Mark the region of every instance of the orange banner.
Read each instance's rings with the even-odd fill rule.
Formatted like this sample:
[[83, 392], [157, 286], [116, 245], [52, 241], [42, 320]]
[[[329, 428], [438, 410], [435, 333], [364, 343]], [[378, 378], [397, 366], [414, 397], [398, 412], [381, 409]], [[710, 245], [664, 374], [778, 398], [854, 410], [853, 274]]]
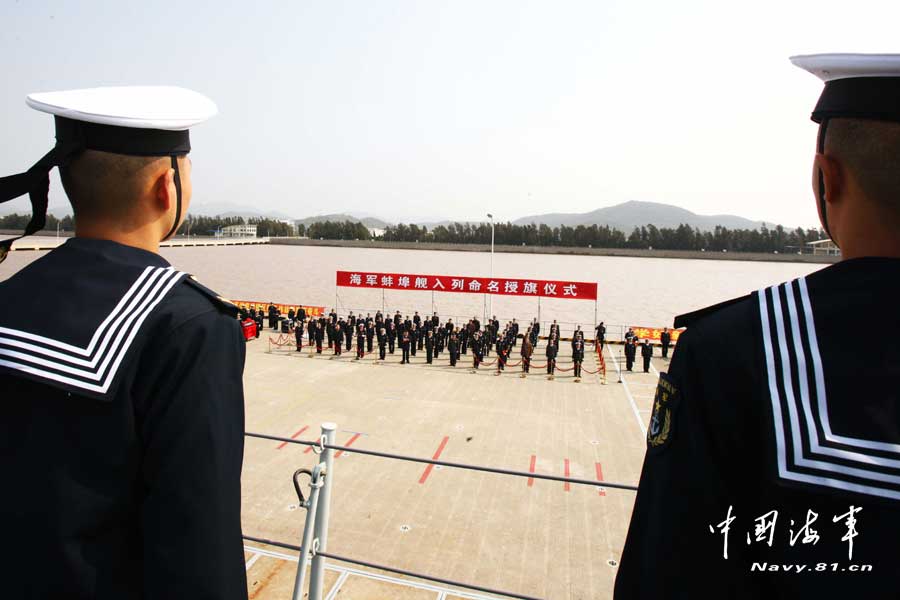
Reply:
[[[325, 315], [324, 307], [316, 306], [310, 306], [295, 304], [291, 304], [273, 303], [281, 315], [286, 315], [289, 310], [293, 309], [295, 313], [301, 308], [305, 310], [307, 317], [319, 317]], [[240, 300], [232, 300], [231, 302], [240, 308], [245, 310], [256, 309], [257, 311], [261, 310], [267, 314], [269, 302], [248, 301]]]
[[[661, 338], [662, 328], [636, 326], [632, 326], [631, 328], [640, 340], [646, 339], [659, 342]], [[668, 331], [671, 336], [671, 342], [676, 343], [681, 333], [685, 329], [675, 329], [669, 328]]]

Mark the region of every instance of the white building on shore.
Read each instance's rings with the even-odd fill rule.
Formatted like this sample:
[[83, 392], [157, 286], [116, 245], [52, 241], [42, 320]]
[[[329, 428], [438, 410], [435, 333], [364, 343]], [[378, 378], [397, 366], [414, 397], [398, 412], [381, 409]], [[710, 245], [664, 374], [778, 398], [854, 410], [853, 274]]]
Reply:
[[257, 237], [257, 225], [253, 224], [239, 224], [237, 225], [232, 225], [221, 228], [220, 230], [216, 232], [216, 237], [231, 238], [238, 238]]
[[819, 255], [838, 256], [841, 254], [840, 249], [831, 239], [826, 239], [806, 243], [807, 247], [810, 249], [810, 253], [814, 255]]

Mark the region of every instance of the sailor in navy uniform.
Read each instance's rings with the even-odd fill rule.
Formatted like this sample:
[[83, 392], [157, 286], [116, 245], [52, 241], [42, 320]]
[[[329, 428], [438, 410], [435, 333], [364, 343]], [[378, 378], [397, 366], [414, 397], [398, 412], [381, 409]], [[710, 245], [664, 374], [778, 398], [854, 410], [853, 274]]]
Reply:
[[[819, 124], [818, 149], [814, 160], [813, 186], [823, 227], [842, 252], [841, 262], [800, 278], [677, 318], [674, 327], [684, 327], [667, 372], [660, 377], [647, 434], [647, 449], [638, 492], [615, 586], [615, 598], [896, 598], [900, 555], [900, 352], [891, 340], [900, 333], [900, 234], [900, 55], [820, 55], [793, 57], [793, 62], [827, 81], [812, 118]], [[871, 339], [865, 355], [841, 334], [868, 328], [874, 322], [884, 334]]]
[[160, 240], [169, 238], [181, 223], [191, 198], [188, 128], [215, 114], [215, 104], [197, 93], [178, 88], [126, 87], [32, 94], [27, 104], [56, 117], [56, 147], [26, 173], [0, 179], [0, 202], [29, 193], [34, 213], [26, 234], [42, 227], [47, 206], [48, 172], [57, 165], [76, 216], [76, 236], [0, 284], [0, 307], [29, 306], [27, 311], [0, 311], [0, 469], [7, 483], [0, 504], [6, 542], [17, 550], [6, 554], [0, 569], [6, 598], [200, 598], [245, 599], [247, 595], [240, 517], [244, 419], [242, 375], [246, 350], [235, 306], [176, 269], [157, 253]]

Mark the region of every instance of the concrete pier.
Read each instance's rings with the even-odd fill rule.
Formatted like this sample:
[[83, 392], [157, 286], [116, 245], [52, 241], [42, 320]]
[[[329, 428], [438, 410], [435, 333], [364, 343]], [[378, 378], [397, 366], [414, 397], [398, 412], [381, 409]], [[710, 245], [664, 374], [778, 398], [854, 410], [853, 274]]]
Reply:
[[[268, 237], [250, 238], [220, 238], [198, 237], [178, 237], [160, 243], [160, 247], [224, 246], [251, 245], [269, 244], [270, 240]], [[28, 236], [13, 243], [12, 251], [29, 251], [50, 250], [57, 247], [66, 241], [70, 236], [51, 237], [47, 236]]]
[[[306, 346], [298, 353], [291, 338], [268, 330], [248, 345], [245, 379], [246, 430], [303, 440], [317, 440], [321, 422], [337, 422], [337, 445], [450, 461], [596, 480], [597, 486], [575, 485], [397, 461], [344, 452], [334, 460], [329, 552], [375, 563], [542, 598], [610, 598], [635, 496], [635, 492], [602, 487], [602, 480], [636, 485], [645, 448], [645, 432], [659, 369], [665, 370], [668, 362], [655, 357], [651, 373], [626, 373], [619, 384], [620, 346], [606, 349], [607, 385], [586, 371], [581, 382], [574, 382], [569, 345], [562, 343], [556, 378], [548, 381], [546, 370], [534, 367], [525, 379], [518, 365], [497, 376], [495, 366], [483, 366], [473, 374], [471, 355], [463, 355], [456, 367], [450, 367], [446, 353], [429, 366], [421, 350], [409, 365], [400, 365], [400, 350], [382, 362], [369, 355], [357, 362], [354, 350], [334, 358], [328, 349], [317, 355]], [[243, 531], [250, 535], [299, 545], [305, 516], [291, 485], [293, 470], [312, 467], [318, 458], [307, 447], [246, 437], [243, 477]], [[325, 596], [369, 600], [388, 598], [431, 599], [489, 598], [494, 596], [328, 561]], [[245, 547], [250, 598], [271, 599], [290, 597], [298, 553], [248, 542]], [[595, 353], [587, 352], [584, 369], [597, 370]], [[544, 342], [536, 350], [533, 363], [545, 364]], [[516, 347], [509, 362], [521, 359]]]

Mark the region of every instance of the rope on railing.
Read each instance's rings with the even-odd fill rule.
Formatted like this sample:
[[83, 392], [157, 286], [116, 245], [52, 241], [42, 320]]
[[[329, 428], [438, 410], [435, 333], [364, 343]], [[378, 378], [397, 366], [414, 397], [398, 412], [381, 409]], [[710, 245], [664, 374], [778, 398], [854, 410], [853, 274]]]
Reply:
[[506, 475], [563, 482], [581, 485], [637, 491], [637, 486], [612, 482], [581, 479], [560, 476], [467, 464], [401, 455], [338, 445], [322, 444], [320, 440], [312, 441], [299, 440], [278, 436], [249, 432], [245, 432], [246, 436], [269, 440], [338, 450], [348, 453], [352, 453], [425, 464]]

